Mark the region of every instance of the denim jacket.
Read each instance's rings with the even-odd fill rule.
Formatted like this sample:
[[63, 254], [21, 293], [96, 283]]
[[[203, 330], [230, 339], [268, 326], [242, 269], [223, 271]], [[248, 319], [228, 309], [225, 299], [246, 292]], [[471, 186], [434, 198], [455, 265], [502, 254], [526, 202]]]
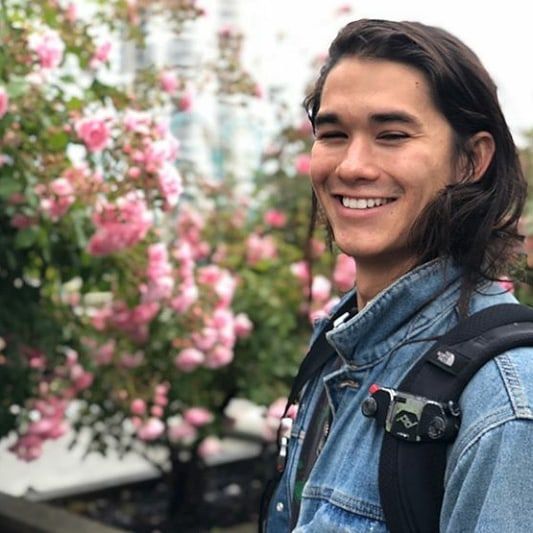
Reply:
[[[332, 422], [328, 437], [303, 489], [300, 513], [295, 532], [335, 533], [348, 532], [378, 533], [387, 531], [379, 496], [378, 479], [379, 457], [384, 430], [375, 421], [361, 415], [361, 404], [368, 394], [369, 386], [374, 383], [390, 387], [397, 387], [414, 362], [443, 334], [456, 324], [459, 317], [457, 306], [461, 282], [460, 271], [446, 261], [435, 260], [408, 273], [378, 295], [358, 314], [333, 328], [326, 336], [340, 359], [306, 387], [291, 434], [285, 471], [270, 503], [267, 524], [268, 533], [288, 532], [296, 468], [305, 433], [312, 423], [313, 408], [325, 386], [332, 414]], [[533, 527], [533, 353], [531, 349], [519, 348], [500, 355], [486, 364], [473, 378], [461, 396], [462, 423], [457, 438], [449, 448], [445, 478], [445, 491], [440, 521], [441, 532], [531, 532]], [[488, 284], [472, 295], [469, 313], [500, 303], [516, 302], [515, 298], [496, 284]], [[315, 338], [323, 327], [323, 323], [316, 326]], [[353, 292], [345, 297], [354, 298]]]

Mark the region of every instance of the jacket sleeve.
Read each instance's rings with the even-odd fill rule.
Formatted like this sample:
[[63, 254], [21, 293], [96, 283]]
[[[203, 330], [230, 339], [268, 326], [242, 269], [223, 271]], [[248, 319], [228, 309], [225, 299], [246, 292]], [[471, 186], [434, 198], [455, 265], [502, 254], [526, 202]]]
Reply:
[[[462, 454], [450, 473], [446, 484], [442, 510], [440, 528], [443, 533], [465, 533], [474, 532], [493, 533], [507, 531], [515, 533], [527, 533], [533, 531], [533, 416], [530, 418], [510, 419], [499, 424], [485, 432], [463, 450]], [[490, 427], [490, 419], [486, 423]]]

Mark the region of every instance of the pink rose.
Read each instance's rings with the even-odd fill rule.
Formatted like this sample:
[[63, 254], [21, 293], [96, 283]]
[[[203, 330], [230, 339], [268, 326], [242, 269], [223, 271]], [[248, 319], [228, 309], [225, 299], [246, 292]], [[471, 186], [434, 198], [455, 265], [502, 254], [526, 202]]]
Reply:
[[71, 23], [75, 22], [78, 17], [78, 11], [75, 2], [70, 2], [67, 7], [66, 9], [65, 16], [67, 20]]
[[97, 365], [106, 365], [110, 364], [113, 359], [113, 355], [115, 352], [115, 347], [116, 343], [114, 339], [111, 339], [97, 349], [94, 355], [95, 361]]
[[142, 303], [133, 308], [130, 318], [134, 325], [139, 325], [146, 324], [152, 321], [155, 317], [159, 311], [160, 307], [157, 302], [145, 302], [147, 303]]
[[19, 438], [9, 449], [11, 451], [20, 459], [28, 462], [37, 459], [42, 453], [42, 440], [38, 435], [27, 434]]
[[236, 337], [244, 338], [250, 335], [250, 334], [253, 329], [253, 324], [249, 318], [245, 313], [240, 313], [235, 316], [234, 323], [234, 329]]
[[188, 92], [183, 93], [178, 100], [178, 109], [183, 112], [186, 112], [191, 110], [193, 103], [193, 97], [191, 91], [186, 91]]
[[107, 62], [112, 48], [112, 45], [110, 41], [106, 41], [98, 46], [92, 57], [90, 61], [90, 68], [97, 68], [101, 64]]
[[138, 159], [137, 163], [144, 163], [145, 167], [148, 172], [158, 172], [165, 163], [173, 163], [178, 156], [180, 143], [173, 135], [167, 135], [164, 139], [160, 139], [152, 142], [147, 142], [141, 157], [134, 157], [134, 160]]
[[191, 335], [191, 337], [196, 347], [200, 350], [204, 352], [211, 349], [216, 343], [218, 339], [218, 334], [215, 328], [209, 327], [204, 327], [200, 332], [196, 332]]
[[277, 256], [277, 246], [271, 235], [261, 236], [256, 233], [251, 233], [248, 237], [246, 243], [246, 256], [248, 264], [252, 266], [261, 261], [275, 259]]
[[94, 375], [90, 372], [86, 371], [80, 367], [81, 371], [74, 373], [73, 378], [73, 383], [76, 391], [81, 391], [86, 389], [90, 387], [94, 380]]
[[65, 178], [57, 178], [51, 182], [49, 186], [51, 192], [58, 196], [68, 196], [74, 194], [74, 189], [69, 181]]
[[184, 441], [191, 441], [195, 439], [197, 434], [196, 428], [189, 423], [180, 418], [168, 421], [168, 428], [167, 432], [169, 440], [173, 443], [176, 443]]
[[185, 411], [183, 416], [187, 422], [196, 427], [200, 427], [212, 422], [214, 418], [213, 414], [208, 410], [204, 408], [200, 407], [193, 407]]
[[[333, 309], [340, 301], [339, 297], [333, 297], [327, 301], [327, 302], [317, 309], [312, 310], [309, 315], [309, 318], [312, 323], [320, 319], [327, 318], [331, 313]], [[323, 302], [319, 302], [320, 305]]]
[[163, 422], [157, 418], [152, 417], [142, 424], [137, 430], [137, 434], [138, 438], [144, 441], [152, 441], [157, 439], [163, 434], [165, 430], [165, 426]]
[[175, 73], [168, 71], [163, 71], [159, 77], [159, 83], [162, 90], [170, 94], [174, 94], [179, 86], [179, 81]]
[[85, 117], [76, 122], [75, 127], [77, 134], [91, 152], [97, 152], [101, 151], [108, 146], [110, 139], [110, 130], [107, 121], [101, 118], [95, 118]]
[[222, 345], [217, 345], [209, 352], [206, 359], [205, 366], [209, 368], [214, 369], [226, 366], [233, 360], [234, 354], [232, 349], [226, 346]]
[[139, 367], [143, 363], [144, 359], [144, 353], [140, 350], [133, 353], [127, 352], [122, 354], [120, 358], [120, 367], [127, 368], [131, 369]]
[[[123, 120], [126, 131], [131, 131], [145, 135], [149, 135], [150, 131], [150, 127], [151, 119], [150, 115], [146, 112], [142, 112], [130, 109], [128, 109], [125, 114]], [[125, 146], [124, 150], [129, 153], [131, 146], [127, 151]]]
[[133, 193], [117, 199], [116, 204], [104, 203], [98, 206], [92, 218], [97, 230], [88, 243], [88, 252], [92, 255], [106, 255], [134, 245], [145, 237], [152, 224], [152, 216], [143, 198]]
[[280, 211], [275, 209], [271, 209], [266, 212], [263, 219], [265, 223], [275, 228], [280, 228], [284, 227], [287, 221], [287, 217], [284, 213]]
[[158, 405], [153, 405], [150, 409], [150, 413], [155, 417], [160, 418], [163, 416], [164, 412], [164, 410], [162, 406]]
[[337, 256], [335, 268], [333, 274], [333, 280], [335, 284], [340, 291], [347, 291], [354, 287], [355, 282], [356, 270], [355, 260], [351, 257], [342, 253]]
[[198, 300], [199, 295], [199, 291], [197, 286], [193, 283], [190, 283], [182, 285], [179, 295], [172, 299], [170, 303], [171, 306], [176, 312], [181, 313], [185, 312], [190, 306]]
[[9, 98], [5, 88], [0, 86], [0, 119], [7, 113], [9, 102]]
[[205, 361], [205, 357], [203, 353], [198, 350], [194, 348], [186, 348], [179, 353], [176, 357], [174, 362], [178, 369], [184, 372], [190, 372], [195, 369]]
[[310, 166], [310, 156], [307, 154], [301, 154], [296, 158], [295, 163], [295, 168], [297, 173], [300, 174], [305, 175], [309, 174]]
[[222, 450], [222, 443], [220, 439], [216, 437], [210, 436], [204, 439], [200, 444], [197, 451], [199, 456], [203, 459], [219, 454]]
[[160, 383], [154, 387], [154, 395], [157, 396], [167, 396], [170, 389], [170, 384], [167, 382], [162, 382], [164, 383]]
[[139, 398], [135, 398], [131, 403], [130, 408], [130, 412], [135, 415], [141, 415], [145, 414], [146, 410], [146, 402]]
[[167, 163], [162, 166], [158, 173], [158, 183], [159, 189], [164, 199], [167, 208], [171, 208], [176, 206], [183, 190], [181, 177], [178, 171], [174, 165]]
[[290, 269], [291, 273], [303, 284], [307, 284], [309, 280], [310, 274], [309, 264], [305, 261], [301, 261], [291, 264]]
[[131, 167], [130, 167], [127, 172], [127, 176], [133, 179], [138, 179], [140, 176], [142, 172], [140, 168], [135, 166]]
[[318, 275], [314, 277], [312, 284], [312, 296], [313, 300], [320, 301], [325, 301], [329, 298], [331, 291], [331, 282], [325, 277], [321, 275]]
[[29, 49], [35, 52], [43, 69], [54, 69], [62, 62], [65, 45], [57, 32], [49, 29], [42, 33], [29, 35], [28, 43]]
[[35, 219], [26, 215], [19, 213], [15, 213], [11, 219], [10, 225], [18, 229], [24, 229], [30, 227], [36, 223]]

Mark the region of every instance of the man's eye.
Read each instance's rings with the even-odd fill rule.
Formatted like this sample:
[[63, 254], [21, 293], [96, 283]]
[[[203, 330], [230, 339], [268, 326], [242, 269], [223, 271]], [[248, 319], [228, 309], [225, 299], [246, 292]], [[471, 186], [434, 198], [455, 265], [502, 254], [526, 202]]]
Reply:
[[326, 131], [328, 132], [318, 133], [316, 137], [318, 139], [328, 139], [345, 138], [346, 136], [343, 132], [339, 131]]
[[408, 133], [402, 132], [384, 132], [378, 135], [378, 139], [382, 140], [391, 141], [397, 141], [406, 139], [410, 137]]

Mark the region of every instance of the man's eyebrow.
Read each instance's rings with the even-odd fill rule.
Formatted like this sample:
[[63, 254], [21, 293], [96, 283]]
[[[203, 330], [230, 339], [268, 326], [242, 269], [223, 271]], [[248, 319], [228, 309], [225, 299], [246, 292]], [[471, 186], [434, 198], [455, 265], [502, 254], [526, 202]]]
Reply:
[[[372, 123], [382, 124], [392, 122], [396, 122], [419, 127], [422, 125], [419, 119], [413, 115], [407, 112], [394, 110], [392, 111], [376, 112], [369, 116]], [[342, 122], [339, 115], [334, 112], [326, 112], [322, 113], [318, 113], [314, 121], [314, 126], [315, 128], [326, 125], [338, 125]]]
[[331, 112], [324, 113], [318, 113], [314, 121], [314, 128], [321, 126], [326, 125], [339, 125], [341, 122], [339, 115], [335, 113]]
[[372, 114], [370, 118], [372, 122], [380, 124], [392, 122], [397, 122], [405, 124], [410, 125], [421, 127], [421, 121], [413, 115], [402, 111], [391, 111], [389, 112], [384, 112], [376, 113]]

